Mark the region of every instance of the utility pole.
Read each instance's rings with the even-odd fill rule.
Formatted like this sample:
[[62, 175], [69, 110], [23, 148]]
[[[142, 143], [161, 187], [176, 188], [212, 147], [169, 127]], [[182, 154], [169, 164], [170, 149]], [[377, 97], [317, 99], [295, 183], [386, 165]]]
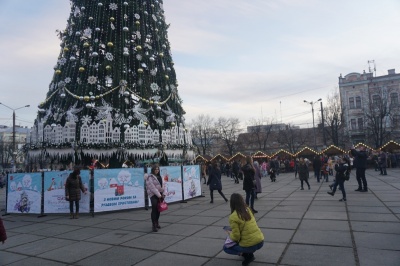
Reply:
[[325, 122], [324, 118], [323, 105], [322, 100], [320, 103], [321, 107], [321, 111], [322, 123], [323, 139], [323, 140], [325, 147], [327, 146], [326, 137], [325, 130], [325, 126], [324, 122]]

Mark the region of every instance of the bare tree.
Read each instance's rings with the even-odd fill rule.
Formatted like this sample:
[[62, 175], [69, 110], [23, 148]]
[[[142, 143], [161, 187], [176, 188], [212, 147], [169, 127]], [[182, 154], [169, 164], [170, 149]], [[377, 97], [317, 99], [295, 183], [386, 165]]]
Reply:
[[381, 147], [386, 141], [390, 140], [392, 128], [391, 125], [391, 118], [395, 117], [395, 115], [399, 113], [398, 108], [398, 104], [390, 104], [390, 95], [392, 91], [390, 87], [383, 86], [385, 87], [370, 88], [369, 93], [369, 99], [368, 108], [366, 114], [368, 138], [375, 147]]
[[219, 117], [215, 124], [218, 136], [225, 144], [229, 155], [232, 156], [236, 149], [236, 148], [237, 141], [239, 133], [243, 130], [240, 128], [240, 122], [238, 118], [227, 118]]
[[290, 124], [286, 126], [286, 129], [280, 130], [279, 130], [277, 139], [281, 146], [285, 147], [290, 153], [294, 154], [300, 150], [310, 139], [309, 136], [312, 136], [310, 129], [305, 129], [293, 128]]
[[209, 151], [211, 146], [216, 138], [216, 131], [214, 125], [214, 120], [209, 115], [205, 115], [201, 114], [191, 121], [190, 125], [191, 129], [192, 142], [197, 148], [199, 154], [206, 155]]
[[340, 141], [343, 137], [342, 131], [343, 123], [343, 114], [340, 100], [339, 93], [335, 88], [327, 97], [327, 105], [323, 108], [324, 112], [324, 116], [325, 124], [327, 124], [327, 128], [323, 127], [324, 132], [331, 140], [334, 145], [339, 146]]
[[248, 131], [250, 135], [250, 138], [253, 143], [250, 144], [256, 144], [260, 150], [266, 151], [267, 147], [267, 143], [272, 131], [273, 125], [273, 119], [265, 118], [261, 118], [257, 119], [255, 118], [251, 118], [248, 123], [249, 127], [248, 126]]

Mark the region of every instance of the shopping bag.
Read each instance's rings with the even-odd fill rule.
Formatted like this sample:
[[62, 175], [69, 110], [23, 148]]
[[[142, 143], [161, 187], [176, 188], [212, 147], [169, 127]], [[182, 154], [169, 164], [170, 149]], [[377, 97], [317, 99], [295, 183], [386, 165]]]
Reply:
[[164, 212], [162, 211], [168, 210], [168, 206], [166, 202], [163, 200], [164, 201], [159, 201], [158, 204], [158, 211], [160, 212]]

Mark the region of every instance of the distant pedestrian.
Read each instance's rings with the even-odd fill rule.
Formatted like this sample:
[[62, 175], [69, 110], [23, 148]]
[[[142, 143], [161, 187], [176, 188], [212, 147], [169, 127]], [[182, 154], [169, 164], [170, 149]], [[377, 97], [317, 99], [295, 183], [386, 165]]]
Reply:
[[208, 186], [209, 184], [210, 194], [211, 199], [210, 203], [213, 203], [213, 199], [214, 199], [213, 195], [213, 191], [215, 190], [219, 191], [218, 192], [227, 203], [228, 199], [225, 196], [222, 191], [221, 172], [219, 169], [218, 165], [215, 161], [209, 169], [209, 177], [207, 183]]
[[153, 165], [151, 169], [151, 173], [145, 178], [146, 182], [146, 187], [149, 198], [150, 197], [152, 208], [151, 216], [152, 226], [152, 230], [153, 232], [157, 232], [161, 227], [159, 223], [160, 212], [158, 209], [158, 203], [163, 201], [165, 197], [163, 194], [164, 190], [164, 185], [160, 172], [159, 166], [156, 164], [157, 165]]
[[387, 175], [387, 157], [385, 152], [381, 150], [380, 152], [379, 159], [380, 175]]
[[[78, 219], [79, 217], [79, 202], [81, 198], [81, 190], [86, 195], [86, 191], [84, 186], [83, 185], [80, 174], [80, 170], [79, 168], [75, 168], [71, 174], [68, 177], [66, 181], [65, 188], [65, 196], [67, 201], [69, 201], [70, 213], [70, 219]], [[75, 203], [75, 214], [73, 206]]]
[[319, 156], [315, 156], [313, 160], [313, 164], [314, 174], [317, 179], [317, 182], [320, 182], [321, 168], [322, 164], [321, 159]]
[[255, 176], [255, 169], [253, 163], [252, 157], [247, 155], [246, 159], [246, 163], [241, 169], [243, 173], [244, 176], [243, 181], [243, 190], [245, 191], [246, 195], [246, 204], [250, 207], [254, 214], [255, 213], [259, 212], [254, 209], [255, 189], [255, 183], [256, 185]]
[[354, 191], [364, 192], [368, 192], [368, 188], [365, 173], [367, 165], [367, 161], [368, 155], [366, 151], [365, 150], [364, 146], [360, 146], [358, 150], [356, 150], [354, 146], [353, 146], [351, 150], [351, 154], [356, 158], [353, 162], [353, 163], [356, 169], [356, 179], [358, 184], [358, 188]]
[[0, 240], [2, 243], [3, 245], [4, 243], [7, 239], [6, 231], [2, 220], [0, 217]]
[[201, 179], [204, 179], [204, 183], [202, 184], [206, 184], [206, 182], [207, 178], [206, 180], [207, 167], [205, 163], [204, 162], [201, 166]]
[[243, 266], [247, 266], [255, 259], [254, 252], [262, 248], [264, 243], [264, 236], [262, 232], [258, 226], [254, 216], [248, 206], [246, 206], [242, 196], [237, 193], [233, 193], [230, 199], [230, 203], [231, 213], [229, 217], [229, 222], [231, 230], [228, 232], [230, 238], [234, 241], [238, 243], [233, 246], [229, 247], [224, 247], [224, 251], [228, 254], [234, 255], [238, 255], [244, 257], [244, 261], [242, 263]]
[[240, 168], [239, 164], [237, 160], [235, 160], [232, 165], [232, 172], [235, 183], [239, 184], [239, 174]]
[[309, 177], [309, 170], [307, 165], [304, 160], [304, 158], [300, 158], [298, 166], [298, 170], [299, 178], [301, 182], [301, 190], [304, 190], [303, 183], [304, 182], [308, 185], [308, 189], [310, 189], [310, 186], [308, 181]]
[[255, 187], [255, 196], [256, 200], [258, 198], [257, 194], [262, 193], [261, 180], [261, 172], [259, 164], [257, 161], [254, 161], [255, 175], [256, 186]]

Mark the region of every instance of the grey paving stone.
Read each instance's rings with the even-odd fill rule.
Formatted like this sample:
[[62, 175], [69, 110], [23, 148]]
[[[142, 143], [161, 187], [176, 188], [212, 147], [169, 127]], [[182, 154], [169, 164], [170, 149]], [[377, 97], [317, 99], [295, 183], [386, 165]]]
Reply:
[[331, 212], [346, 212], [346, 208], [345, 205], [339, 206], [328, 206], [320, 205], [322, 206], [314, 205], [313, 206], [309, 206], [311, 207], [307, 210], [314, 212], [325, 211], [329, 210]]
[[121, 245], [134, 248], [139, 248], [157, 251], [161, 251], [170, 246], [183, 239], [185, 238], [182, 236], [166, 235], [159, 232], [158, 233], [150, 234], [146, 234], [142, 236], [126, 242], [122, 243]]
[[54, 260], [59, 262], [70, 263], [74, 263], [110, 248], [112, 246], [103, 244], [84, 242], [78, 242], [71, 245], [68, 245], [39, 255], [37, 256], [41, 258]]
[[353, 221], [351, 222], [353, 231], [364, 232], [387, 233], [400, 234], [400, 222], [371, 222], [357, 221]]
[[360, 263], [360, 265], [365, 266], [374, 266], [378, 265], [391, 266], [398, 266], [400, 263], [400, 252], [399, 250], [395, 251], [387, 250], [372, 249], [364, 248], [358, 248], [358, 250], [357, 250]]
[[177, 224], [172, 224], [165, 227], [163, 227], [162, 232], [166, 234], [178, 235], [183, 236], [188, 236], [192, 235], [197, 232], [205, 228], [205, 226], [199, 225], [195, 225]]
[[301, 244], [299, 243], [305, 244], [324, 245], [329, 246], [348, 247], [352, 247], [352, 241], [350, 231], [344, 232], [346, 231], [321, 231], [310, 229], [306, 230], [298, 230], [295, 234], [293, 238], [292, 242], [296, 244]]
[[5, 226], [8, 230], [8, 232], [25, 233], [30, 233], [35, 231], [38, 230], [51, 227], [56, 225], [50, 225], [46, 223], [32, 223], [34, 224], [30, 224], [22, 226], [10, 228], [9, 229], [8, 224], [5, 224]]
[[383, 207], [359, 206], [348, 206], [348, 211], [352, 213], [360, 212], [361, 213], [382, 213], [386, 214], [391, 213], [389, 209], [387, 207]]
[[93, 237], [86, 239], [87, 241], [91, 242], [95, 242], [104, 244], [117, 245], [139, 237], [145, 234], [141, 232], [135, 232], [119, 230], [114, 230], [112, 231], [105, 231], [104, 233], [100, 234], [100, 233]]
[[284, 219], [268, 218], [264, 218], [262, 219], [257, 221], [259, 227], [268, 228], [287, 229], [296, 229], [299, 223], [300, 223], [300, 219]]
[[328, 206], [326, 211], [309, 211], [305, 214], [304, 218], [307, 219], [314, 219], [333, 220], [347, 220], [347, 213], [345, 212], [331, 212], [330, 213], [329, 208]]
[[77, 230], [68, 232], [63, 234], [57, 235], [57, 238], [61, 238], [75, 240], [79, 241], [91, 238], [91, 237], [96, 236], [100, 234], [103, 234], [109, 231], [110, 230], [100, 228], [96, 228], [86, 227]]
[[32, 255], [32, 256], [36, 255], [65, 246], [66, 245], [70, 245], [76, 242], [74, 241], [61, 239], [53, 238], [44, 238], [46, 239], [41, 239], [37, 241], [28, 243], [21, 245], [8, 249], [8, 251], [10, 251], [21, 254], [22, 255]]
[[135, 224], [135, 222], [131, 220], [127, 220], [121, 219], [123, 220], [110, 220], [103, 223], [97, 224], [93, 226], [99, 228], [112, 229], [120, 229], [124, 227], [129, 226], [133, 224]]
[[11, 263], [20, 261], [24, 259], [25, 258], [30, 258], [24, 255], [17, 254], [5, 251], [0, 251], [0, 265], [6, 265]]
[[7, 266], [62, 266], [66, 264], [64, 263], [59, 263], [54, 261], [38, 258], [33, 257], [29, 257], [10, 264], [7, 264]]
[[348, 231], [350, 230], [349, 226], [348, 221], [334, 220], [325, 220], [303, 219], [300, 225], [299, 230], [309, 230], [334, 231]]
[[294, 230], [284, 229], [277, 229], [265, 228], [261, 228], [265, 238], [264, 241], [267, 242], [272, 242], [285, 243], [289, 242], [295, 231]]
[[283, 211], [270, 211], [264, 216], [267, 218], [275, 218], [292, 219], [301, 219], [303, 216], [305, 212], [293, 211], [289, 212]]
[[226, 233], [223, 229], [223, 225], [224, 226], [230, 225], [229, 224], [226, 219], [223, 220], [226, 222], [222, 225], [217, 225], [207, 226], [200, 230], [191, 236], [197, 237], [210, 238], [218, 238], [222, 239], [226, 238]]
[[77, 265], [88, 266], [109, 265], [113, 265], [124, 266], [135, 265], [139, 262], [156, 254], [154, 253], [156, 252], [148, 251], [149, 250], [132, 249], [128, 247], [121, 247], [117, 246], [109, 249], [96, 254], [88, 258], [82, 260], [77, 263]]
[[193, 216], [195, 217], [190, 217], [179, 221], [176, 223], [187, 224], [191, 224], [204, 225], [206, 226], [211, 225], [220, 220], [222, 218], [218, 217], [213, 217], [205, 216], [207, 217], [199, 216]]
[[198, 237], [188, 237], [172, 245], [165, 249], [164, 251], [181, 253], [190, 255], [194, 255], [208, 257], [213, 257], [219, 253], [222, 249], [224, 244], [225, 238], [221, 239], [200, 238]]
[[327, 246], [305, 245], [293, 244], [289, 246], [289, 247], [282, 261], [282, 265], [292, 265], [313, 266], [317, 265], [332, 266], [342, 265], [351, 266], [356, 265], [354, 256], [352, 248], [338, 247]]
[[386, 222], [398, 222], [399, 220], [395, 215], [391, 214], [371, 213], [349, 213], [350, 220], [355, 221], [372, 221], [379, 222], [377, 221]]
[[373, 233], [358, 232], [354, 232], [354, 236], [357, 248], [361, 247], [373, 249], [378, 249], [395, 250], [399, 251], [400, 243], [400, 235], [393, 234]]
[[12, 247], [28, 243], [34, 242], [38, 240], [42, 239], [45, 237], [32, 235], [26, 234], [19, 234], [8, 238], [6, 242], [6, 245], [0, 245], [0, 250], [4, 250], [9, 248]]
[[186, 265], [195, 266], [200, 266], [202, 265], [210, 259], [208, 258], [196, 256], [192, 256], [183, 254], [170, 253], [166, 252], [160, 252], [134, 265], [137, 266], [153, 266], [157, 265], [168, 266]]

